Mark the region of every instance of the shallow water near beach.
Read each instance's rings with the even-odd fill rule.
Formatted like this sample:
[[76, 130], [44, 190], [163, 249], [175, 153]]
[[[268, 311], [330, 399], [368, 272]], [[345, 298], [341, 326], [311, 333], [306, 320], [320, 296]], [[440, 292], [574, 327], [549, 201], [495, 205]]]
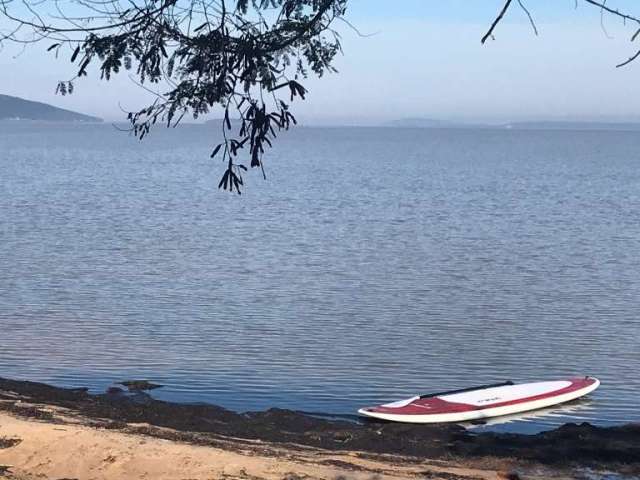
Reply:
[[188, 126], [175, 130], [157, 130], [142, 144], [109, 125], [46, 125], [0, 122], [0, 376], [48, 382], [60, 386], [86, 386], [100, 392], [119, 379], [144, 378], [164, 385], [153, 397], [184, 402], [210, 402], [240, 411], [278, 407], [349, 416], [360, 407], [429, 392], [504, 381], [532, 381], [587, 374], [599, 377], [603, 386], [585, 400], [554, 410], [481, 428], [534, 433], [569, 421], [611, 425], [640, 420], [640, 342], [640, 170], [637, 166], [640, 137], [637, 132], [476, 130], [471, 129], [299, 128], [284, 136], [266, 160], [266, 182], [256, 170], [246, 175], [247, 189], [241, 197], [216, 190], [223, 165], [208, 158], [218, 134], [214, 126]]

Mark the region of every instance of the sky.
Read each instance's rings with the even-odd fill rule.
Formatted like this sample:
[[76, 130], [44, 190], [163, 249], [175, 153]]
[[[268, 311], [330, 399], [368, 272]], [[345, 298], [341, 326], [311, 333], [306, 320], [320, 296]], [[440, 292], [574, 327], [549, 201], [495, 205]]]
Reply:
[[[618, 70], [615, 65], [636, 52], [630, 40], [633, 29], [614, 18], [604, 17], [606, 34], [601, 25], [600, 11], [579, 0], [577, 10], [574, 0], [527, 0], [526, 4], [536, 20], [540, 36], [534, 34], [525, 15], [516, 2], [495, 33], [495, 39], [482, 46], [479, 41], [502, 5], [502, 0], [351, 0], [347, 18], [364, 36], [359, 35], [344, 22], [335, 24], [342, 34], [344, 53], [335, 62], [339, 73], [307, 81], [308, 101], [294, 104], [294, 112], [307, 124], [374, 124], [411, 117], [471, 122], [501, 122], [523, 120], [598, 120], [611, 121], [640, 120], [640, 97], [637, 93], [640, 61]], [[67, 60], [58, 60], [44, 51], [48, 45], [42, 44], [18, 53], [15, 48], [5, 47], [0, 53], [0, 92], [40, 101], [102, 117], [111, 121], [125, 119], [123, 111], [140, 107], [147, 97], [125, 74], [110, 82], [102, 82], [94, 76], [77, 82], [75, 95], [63, 97], [54, 94], [57, 80], [70, 78], [73, 73]], [[607, 5], [625, 7], [640, 14], [640, 10], [633, 0], [610, 1]]]

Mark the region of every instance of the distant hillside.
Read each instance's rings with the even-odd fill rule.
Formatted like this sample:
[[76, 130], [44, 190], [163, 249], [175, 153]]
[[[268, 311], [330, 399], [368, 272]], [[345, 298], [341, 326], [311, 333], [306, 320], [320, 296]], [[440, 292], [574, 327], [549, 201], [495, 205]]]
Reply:
[[450, 122], [443, 121], [435, 119], [425, 118], [403, 118], [405, 119], [394, 120], [387, 123], [388, 126], [406, 128], [432, 128], [445, 127], [452, 126]]
[[395, 120], [386, 123], [385, 126], [401, 128], [445, 128], [449, 129], [462, 128], [487, 128], [489, 125], [442, 120], [427, 118], [421, 118], [407, 118]]
[[30, 101], [15, 97], [4, 95], [0, 95], [0, 120], [35, 120], [57, 122], [102, 122], [102, 119], [59, 108], [43, 103]]
[[516, 122], [504, 125], [503, 128], [511, 129], [532, 130], [612, 130], [635, 131], [640, 130], [640, 123], [631, 122], [627, 123], [623, 122], [605, 122], [583, 121], [530, 121], [528, 122]]

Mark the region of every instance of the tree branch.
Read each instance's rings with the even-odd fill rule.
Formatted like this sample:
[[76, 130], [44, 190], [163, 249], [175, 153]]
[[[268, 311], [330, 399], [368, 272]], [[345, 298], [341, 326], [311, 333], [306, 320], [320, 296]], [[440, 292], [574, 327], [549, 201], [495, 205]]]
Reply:
[[492, 36], [493, 32], [504, 16], [509, 8], [513, 0], [506, 0], [501, 10], [498, 15], [494, 20], [489, 29], [481, 39], [481, 43], [484, 44], [488, 38]]

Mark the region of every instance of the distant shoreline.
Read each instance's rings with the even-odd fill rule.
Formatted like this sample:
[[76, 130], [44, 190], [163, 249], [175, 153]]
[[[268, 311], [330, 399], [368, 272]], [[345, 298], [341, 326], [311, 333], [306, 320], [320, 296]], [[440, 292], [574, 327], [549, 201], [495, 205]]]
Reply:
[[[240, 414], [212, 405], [190, 405], [159, 401], [142, 392], [129, 394], [117, 388], [96, 396], [85, 389], [63, 389], [39, 383], [0, 379], [0, 440], [8, 435], [2, 428], [4, 418], [14, 418], [13, 422], [38, 422], [47, 432], [57, 427], [74, 425], [129, 435], [134, 434], [186, 444], [205, 446], [237, 453], [243, 450], [259, 447], [261, 452], [271, 449], [286, 457], [280, 450], [319, 449], [333, 455], [356, 455], [379, 461], [388, 461], [387, 455], [413, 458], [417, 461], [447, 461], [455, 468], [476, 468], [491, 461], [500, 465], [541, 466], [552, 469], [585, 468], [640, 474], [640, 424], [603, 428], [586, 425], [569, 424], [552, 431], [534, 435], [484, 433], [472, 434], [458, 425], [420, 426], [384, 423], [353, 423], [323, 420], [288, 410], [273, 409], [263, 412]], [[11, 448], [0, 449], [0, 465], [5, 459], [12, 459]]]
[[0, 123], [27, 124], [42, 124], [55, 126], [64, 125], [105, 125], [109, 123], [101, 119], [93, 120], [49, 120], [39, 119], [17, 118], [0, 118]]
[[[598, 123], [578, 122], [574, 123], [554, 122], [521, 122], [501, 124], [465, 124], [447, 123], [428, 125], [394, 124], [376, 124], [306, 123], [302, 122], [291, 130], [310, 129], [382, 129], [397, 130], [462, 131], [520, 132], [527, 131], [580, 132], [640, 132], [640, 123]], [[100, 125], [104, 126], [123, 125], [129, 126], [125, 119], [108, 121], [102, 119], [92, 120], [51, 120], [20, 118], [0, 118], [0, 124], [5, 123], [17, 125], [43, 125], [47, 126], [84, 125]], [[204, 122], [182, 122], [180, 126], [185, 127], [216, 128], [215, 121]], [[164, 128], [161, 124], [155, 127], [160, 130]]]

